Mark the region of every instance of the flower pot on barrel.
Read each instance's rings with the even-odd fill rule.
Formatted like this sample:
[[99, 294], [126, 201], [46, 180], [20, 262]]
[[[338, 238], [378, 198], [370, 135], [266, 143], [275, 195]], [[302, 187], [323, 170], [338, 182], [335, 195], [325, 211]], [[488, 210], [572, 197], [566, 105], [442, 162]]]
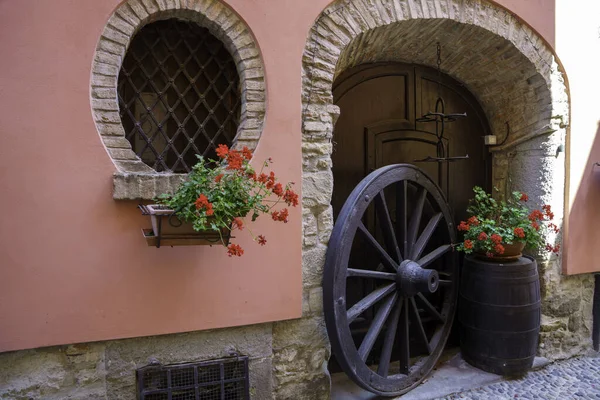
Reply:
[[[298, 205], [298, 195], [291, 190], [292, 182], [285, 185], [279, 182], [273, 171], [269, 171], [271, 159], [263, 162], [258, 173], [251, 164], [252, 152], [246, 148], [239, 150], [231, 150], [221, 143], [217, 149], [218, 160], [206, 160], [198, 155], [199, 161], [192, 169], [185, 182], [172, 194], [165, 194], [159, 197], [158, 204], [140, 205], [143, 214], [150, 216], [152, 229], [143, 229], [143, 234], [149, 246], [161, 246], [208, 245], [219, 244], [226, 247], [229, 256], [241, 256], [244, 252], [240, 245], [230, 243], [232, 229], [243, 230], [246, 226], [245, 217], [249, 215], [253, 222], [262, 214], [269, 214], [274, 221], [288, 222], [289, 213], [287, 208], [275, 209], [281, 202], [294, 207]], [[248, 229], [254, 240], [264, 246], [267, 241], [263, 235], [255, 235]]]
[[560, 247], [545, 244], [544, 239], [550, 231], [557, 233], [559, 228], [551, 222], [553, 214], [549, 206], [543, 206], [542, 210], [530, 211], [526, 205], [528, 197], [521, 192], [514, 192], [508, 201], [497, 201], [479, 187], [474, 187], [475, 198], [471, 200], [468, 210], [471, 218], [460, 223], [458, 229], [464, 233], [464, 241], [457, 247], [466, 253], [462, 267], [458, 314], [460, 330], [462, 356], [468, 363], [485, 371], [506, 376], [517, 376], [525, 374], [532, 366], [537, 350], [541, 313], [540, 283], [535, 258], [521, 255], [524, 248], [538, 249], [542, 246], [547, 250], [558, 252]]

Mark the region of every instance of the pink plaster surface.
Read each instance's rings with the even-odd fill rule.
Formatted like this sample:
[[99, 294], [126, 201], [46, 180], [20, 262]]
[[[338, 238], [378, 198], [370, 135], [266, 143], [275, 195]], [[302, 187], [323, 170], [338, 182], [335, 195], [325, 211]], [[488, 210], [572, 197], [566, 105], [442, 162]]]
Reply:
[[[250, 324], [301, 317], [302, 292], [301, 269], [301, 209], [294, 209], [288, 224], [276, 224], [264, 218], [254, 227], [266, 236], [269, 244], [263, 248], [250, 241], [246, 231], [236, 234], [247, 253], [240, 259], [228, 258], [222, 248], [149, 248], [141, 237], [140, 228], [149, 227], [149, 221], [140, 215], [135, 203], [112, 200], [112, 175], [115, 169], [102, 144], [92, 120], [89, 92], [92, 58], [99, 36], [110, 14], [120, 2], [115, 0], [0, 1], [0, 178], [2, 219], [0, 225], [0, 351], [82, 342], [180, 332]], [[325, 0], [229, 0], [231, 6], [252, 29], [264, 57], [268, 96], [265, 128], [255, 156], [259, 160], [272, 156], [281, 179], [297, 182], [296, 189], [301, 190], [301, 60], [307, 34], [316, 17], [329, 3]], [[529, 19], [540, 33], [549, 34], [553, 20], [548, 9], [541, 17], [534, 13], [536, 1], [499, 1]]]

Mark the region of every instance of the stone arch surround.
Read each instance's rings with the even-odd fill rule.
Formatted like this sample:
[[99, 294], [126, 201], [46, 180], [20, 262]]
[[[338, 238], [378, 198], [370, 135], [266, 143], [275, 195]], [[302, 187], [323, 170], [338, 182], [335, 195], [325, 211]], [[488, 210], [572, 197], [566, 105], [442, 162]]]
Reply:
[[[330, 348], [324, 326], [321, 279], [328, 242], [333, 226], [333, 215], [330, 202], [333, 189], [331, 152], [334, 126], [341, 110], [333, 103], [332, 86], [336, 77], [348, 68], [371, 62], [394, 61], [435, 66], [435, 42], [442, 44], [442, 71], [462, 82], [479, 100], [491, 124], [491, 130], [501, 142], [506, 134], [506, 121], [512, 130], [506, 143], [493, 149], [493, 183], [503, 191], [519, 188], [528, 192], [534, 203], [552, 203], [557, 219], [562, 220], [565, 166], [564, 154], [557, 157], [556, 148], [564, 141], [569, 115], [568, 95], [564, 77], [552, 51], [534, 31], [505, 9], [483, 0], [338, 0], [330, 4], [318, 17], [308, 35], [302, 62], [303, 206], [303, 270], [304, 304], [302, 320], [276, 323], [274, 327], [275, 382], [280, 398], [293, 398], [299, 387], [311, 387], [313, 398], [328, 398], [330, 380], [327, 371]], [[590, 346], [592, 278], [588, 277], [561, 277], [560, 257], [540, 260], [540, 273], [544, 300], [539, 353], [550, 358], [562, 358], [586, 351]], [[301, 362], [310, 367], [299, 379], [289, 380], [293, 369], [288, 363]], [[292, 341], [289, 337], [302, 338], [299, 331], [311, 333], [310, 342]], [[560, 237], [552, 237], [548, 240], [560, 241]]]
[[117, 169], [114, 178], [113, 199], [154, 199], [157, 195], [174, 190], [185, 179], [186, 174], [159, 173], [142, 162], [132, 150], [121, 122], [117, 94], [118, 75], [127, 49], [134, 35], [146, 24], [159, 20], [175, 18], [196, 22], [224, 43], [236, 63], [241, 85], [241, 116], [234, 146], [255, 148], [262, 132], [266, 106], [266, 93], [263, 63], [258, 46], [248, 26], [235, 12], [218, 0], [127, 0], [120, 5], [109, 18], [98, 42], [92, 65], [91, 88], [91, 105], [95, 124], [108, 153]]

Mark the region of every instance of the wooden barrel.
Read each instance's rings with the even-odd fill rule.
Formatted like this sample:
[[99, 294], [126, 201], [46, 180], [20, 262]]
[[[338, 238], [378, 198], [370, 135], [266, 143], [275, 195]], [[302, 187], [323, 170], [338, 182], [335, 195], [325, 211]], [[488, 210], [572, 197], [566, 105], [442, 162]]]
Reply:
[[465, 256], [460, 285], [459, 311], [458, 316], [460, 324], [461, 350], [463, 358], [472, 365], [485, 371], [502, 375], [517, 376], [526, 373], [532, 366], [537, 348], [541, 314], [540, 287], [536, 261], [530, 257], [521, 257], [516, 261], [503, 263], [495, 261], [489, 261], [472, 256]]

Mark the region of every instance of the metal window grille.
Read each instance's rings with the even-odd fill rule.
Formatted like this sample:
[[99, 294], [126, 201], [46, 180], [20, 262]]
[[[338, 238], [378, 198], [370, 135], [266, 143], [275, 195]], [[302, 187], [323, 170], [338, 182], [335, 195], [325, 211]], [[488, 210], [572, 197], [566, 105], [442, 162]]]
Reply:
[[152, 365], [137, 369], [136, 374], [139, 400], [249, 400], [248, 357], [235, 358], [207, 361], [166, 366]]
[[231, 145], [236, 135], [240, 112], [240, 97], [239, 78], [234, 61], [222, 42], [196, 23], [173, 19], [146, 24], [134, 37], [124, 59], [118, 81], [118, 94], [121, 120], [134, 152], [148, 165], [158, 171], [167, 171], [187, 173], [197, 161], [196, 154], [215, 159], [218, 144]]

